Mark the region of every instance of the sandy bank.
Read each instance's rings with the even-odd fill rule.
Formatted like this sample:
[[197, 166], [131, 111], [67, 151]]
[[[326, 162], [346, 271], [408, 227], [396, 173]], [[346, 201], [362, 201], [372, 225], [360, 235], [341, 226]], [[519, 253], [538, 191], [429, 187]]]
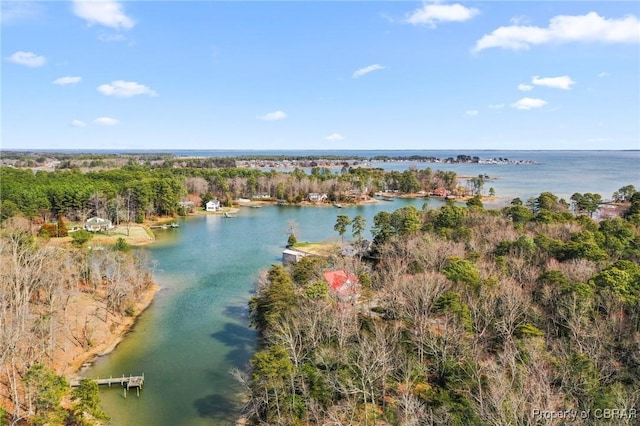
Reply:
[[[140, 316], [152, 303], [155, 295], [160, 288], [157, 284], [153, 284], [143, 293], [133, 307], [134, 311], [134, 316], [113, 315], [109, 314], [107, 323], [103, 322], [99, 323], [93, 331], [93, 338], [96, 343], [86, 349], [79, 345], [75, 345], [66, 351], [56, 354], [56, 371], [69, 379], [78, 379], [82, 368], [96, 359], [113, 351], [135, 325]], [[82, 315], [96, 309], [96, 305], [86, 301], [79, 303], [76, 314]], [[72, 325], [71, 335], [76, 334], [82, 331]], [[80, 323], [75, 321], [76, 325]]]

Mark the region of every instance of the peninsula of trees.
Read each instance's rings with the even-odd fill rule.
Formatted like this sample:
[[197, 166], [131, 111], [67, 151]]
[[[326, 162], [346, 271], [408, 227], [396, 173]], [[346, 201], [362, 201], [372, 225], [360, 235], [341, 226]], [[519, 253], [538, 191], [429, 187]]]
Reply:
[[[627, 195], [625, 216], [593, 221], [582, 208], [570, 212], [567, 204], [551, 193], [542, 193], [525, 205], [518, 199], [501, 211], [484, 210], [481, 203], [469, 203], [467, 208], [449, 203], [438, 210], [418, 210], [412, 207], [376, 214], [372, 228], [374, 243], [370, 250], [358, 250], [345, 257], [343, 251], [327, 258], [307, 257], [288, 267], [273, 265], [260, 281], [251, 305], [251, 318], [260, 335], [259, 347], [246, 373], [236, 372], [250, 400], [245, 415], [252, 424], [287, 425], [357, 424], [362, 425], [536, 425], [564, 424], [557, 413], [576, 413], [570, 424], [637, 425], [640, 396], [640, 194], [630, 185], [619, 190]], [[359, 299], [342, 299], [333, 294], [322, 272], [336, 269], [358, 279], [361, 287]], [[343, 236], [351, 221], [356, 240], [362, 224], [339, 216], [334, 229]], [[574, 204], [583, 201], [585, 194], [574, 194]]]

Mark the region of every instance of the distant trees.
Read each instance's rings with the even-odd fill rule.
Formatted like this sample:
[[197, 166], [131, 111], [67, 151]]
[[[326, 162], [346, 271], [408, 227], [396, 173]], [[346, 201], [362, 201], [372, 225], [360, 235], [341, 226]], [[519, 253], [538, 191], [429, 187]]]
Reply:
[[[334, 173], [325, 168], [313, 168], [309, 174], [299, 168], [290, 173], [230, 167], [234, 161], [210, 162], [187, 161], [178, 168], [170, 168], [171, 160], [166, 159], [163, 166], [141, 165], [134, 161], [121, 168], [82, 173], [77, 167], [62, 168], [53, 172], [39, 172], [34, 175], [31, 171], [0, 167], [0, 178], [3, 182], [3, 199], [0, 205], [0, 220], [6, 219], [20, 213], [31, 219], [42, 217], [45, 221], [63, 216], [73, 221], [83, 221], [92, 216], [105, 217], [115, 223], [133, 220], [140, 223], [152, 215], [175, 215], [178, 211], [178, 203], [186, 194], [199, 195], [204, 202], [217, 197], [224, 205], [231, 206], [238, 197], [250, 198], [258, 194], [292, 203], [304, 201], [310, 192], [326, 193], [330, 201], [348, 202], [353, 200], [354, 193], [373, 195], [376, 191], [391, 190], [408, 193], [427, 192], [439, 187], [455, 190], [457, 175], [453, 172], [410, 169], [403, 172], [347, 167], [343, 173]], [[205, 168], [204, 164], [219, 165], [224, 168]]]
[[625, 185], [613, 193], [612, 197], [614, 201], [619, 202], [629, 202], [633, 196], [637, 191], [634, 185]]
[[596, 212], [602, 202], [602, 198], [600, 194], [586, 193], [583, 194], [579, 193], [575, 193], [569, 198], [573, 201], [574, 210], [578, 213], [588, 213], [591, 218], [595, 212]]
[[474, 177], [468, 180], [471, 186], [473, 196], [478, 196], [482, 194], [482, 189], [483, 191], [485, 181], [483, 177], [479, 176], [480, 177]]
[[[83, 221], [92, 216], [105, 217], [118, 224], [124, 215], [124, 200], [127, 200], [127, 207], [131, 212], [131, 217], [140, 220], [149, 214], [170, 215], [177, 211], [177, 203], [185, 190], [184, 177], [167, 175], [165, 171], [137, 166], [130, 166], [120, 169], [96, 172], [82, 173], [76, 169], [51, 172], [39, 172], [34, 175], [30, 170], [23, 170], [0, 167], [0, 179], [3, 183], [3, 204], [10, 202], [3, 209], [8, 218], [18, 212], [31, 219], [40, 216], [47, 220], [52, 217], [58, 218], [64, 216], [74, 221]], [[200, 181], [191, 182], [190, 187], [202, 186]]]

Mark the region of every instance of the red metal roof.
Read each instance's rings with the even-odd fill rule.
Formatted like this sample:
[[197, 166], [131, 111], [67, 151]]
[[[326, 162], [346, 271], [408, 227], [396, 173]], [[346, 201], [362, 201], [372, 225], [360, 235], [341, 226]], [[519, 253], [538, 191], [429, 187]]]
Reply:
[[338, 270], [336, 271], [327, 271], [323, 274], [332, 291], [341, 295], [353, 294], [358, 292], [359, 288], [359, 280], [357, 276], [353, 274], [349, 274], [343, 270]]

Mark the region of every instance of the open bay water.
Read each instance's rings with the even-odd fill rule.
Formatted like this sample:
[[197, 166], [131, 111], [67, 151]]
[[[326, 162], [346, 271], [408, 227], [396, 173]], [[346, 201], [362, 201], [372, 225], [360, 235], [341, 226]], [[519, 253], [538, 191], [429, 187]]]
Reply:
[[[133, 391], [125, 399], [119, 386], [101, 390], [102, 405], [111, 417], [113, 425], [233, 425], [242, 408], [241, 390], [230, 374], [231, 369], [246, 366], [255, 348], [255, 333], [249, 326], [247, 305], [260, 272], [280, 261], [290, 223], [294, 223], [299, 241], [322, 241], [339, 237], [333, 229], [338, 214], [345, 214], [352, 218], [359, 214], [366, 218], [368, 230], [373, 224], [373, 217], [381, 210], [391, 211], [407, 205], [421, 208], [426, 199], [397, 199], [389, 202], [342, 208], [322, 207], [269, 206], [258, 209], [242, 208], [237, 217], [201, 216], [179, 220], [180, 228], [157, 232], [158, 242], [147, 248], [155, 264], [155, 278], [161, 288], [149, 309], [143, 313], [135, 327], [113, 353], [98, 359], [83, 375], [91, 378], [145, 373], [145, 385], [138, 399]], [[634, 151], [414, 151], [385, 151], [365, 155], [362, 150], [349, 153], [361, 156], [431, 155], [442, 158], [461, 154], [476, 155], [484, 159], [500, 157], [515, 160], [531, 160], [540, 164], [532, 165], [431, 164], [407, 161], [380, 163], [384, 169], [402, 171], [411, 166], [454, 171], [460, 175], [486, 174], [497, 179], [485, 184], [485, 193], [492, 185], [504, 204], [517, 196], [524, 200], [546, 190], [566, 198], [575, 192], [598, 192], [607, 200], [615, 190], [629, 183], [640, 188], [640, 151]], [[299, 153], [286, 151], [286, 155], [348, 155], [343, 151], [324, 151]], [[178, 155], [221, 156], [220, 151], [193, 152], [176, 152]], [[442, 202], [428, 199], [429, 208], [438, 208]], [[232, 155], [259, 154], [253, 151], [234, 151]], [[260, 155], [283, 154], [279, 151], [266, 151]]]

